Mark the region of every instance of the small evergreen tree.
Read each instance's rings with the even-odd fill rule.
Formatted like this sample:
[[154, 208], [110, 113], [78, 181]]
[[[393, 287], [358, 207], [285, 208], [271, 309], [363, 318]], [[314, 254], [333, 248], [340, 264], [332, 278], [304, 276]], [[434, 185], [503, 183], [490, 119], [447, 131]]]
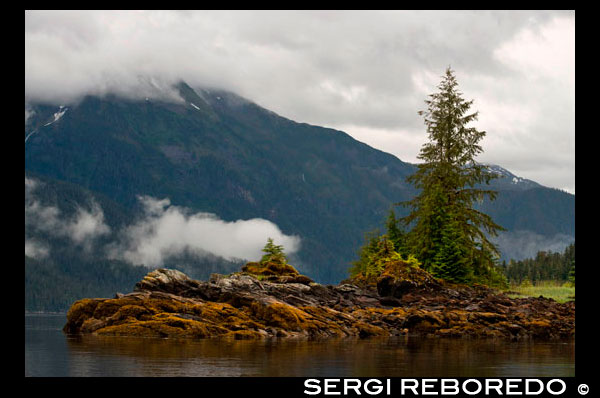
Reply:
[[368, 242], [362, 248], [360, 253], [361, 257], [359, 261], [354, 262], [354, 266], [350, 270], [351, 278], [360, 275], [367, 279], [375, 278], [379, 276], [390, 261], [403, 261], [406, 265], [412, 267], [421, 265], [412, 255], [404, 258], [394, 249], [394, 245], [390, 239], [385, 235], [378, 236], [376, 233], [367, 236]]
[[260, 263], [264, 264], [268, 262], [274, 262], [282, 264], [287, 264], [287, 258], [284, 252], [283, 245], [275, 245], [272, 238], [268, 238], [267, 245], [266, 243], [265, 247], [261, 250], [266, 253], [262, 257]]
[[380, 238], [378, 229], [365, 234], [365, 244], [361, 248], [359, 252], [359, 259], [353, 262], [351, 267], [349, 271], [352, 278], [353, 277], [361, 274], [365, 275], [367, 270], [368, 265], [374, 253], [376, 253], [378, 248]]
[[376, 249], [369, 257], [365, 273], [366, 278], [379, 276], [383, 271], [386, 261], [393, 259], [401, 260], [401, 256], [394, 250], [394, 246], [391, 240], [390, 241], [385, 234], [378, 239]]
[[389, 213], [386, 225], [387, 233], [386, 233], [388, 238], [392, 243], [394, 247], [394, 250], [404, 256], [408, 256], [408, 252], [406, 246], [406, 235], [402, 228], [399, 226], [400, 222], [396, 218], [396, 216], [393, 207]]

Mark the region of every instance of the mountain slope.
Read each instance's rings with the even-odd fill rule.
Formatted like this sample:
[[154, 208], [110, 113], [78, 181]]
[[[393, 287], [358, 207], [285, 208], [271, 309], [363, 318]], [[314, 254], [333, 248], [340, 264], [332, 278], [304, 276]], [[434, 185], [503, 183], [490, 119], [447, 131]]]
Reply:
[[[139, 210], [139, 195], [170, 199], [171, 203], [197, 211], [213, 213], [225, 221], [260, 218], [272, 221], [286, 234], [301, 236], [301, 249], [293, 259], [301, 272], [322, 283], [336, 283], [343, 278], [367, 231], [381, 226], [392, 204], [410, 199], [416, 192], [404, 180], [416, 167], [355, 140], [341, 131], [295, 122], [277, 115], [232, 93], [217, 90], [193, 89], [183, 83], [178, 86], [182, 97], [181, 103], [169, 103], [151, 99], [136, 101], [112, 97], [87, 97], [77, 104], [66, 104], [67, 110], [56, 120], [55, 114], [64, 110], [56, 106], [30, 104], [33, 114], [26, 126], [25, 170], [55, 180], [68, 182], [105, 197], [132, 214]], [[533, 183], [526, 186], [503, 179], [494, 183], [501, 191], [497, 203], [481, 205], [512, 231], [522, 228], [542, 237], [559, 233], [574, 237], [574, 196]]]

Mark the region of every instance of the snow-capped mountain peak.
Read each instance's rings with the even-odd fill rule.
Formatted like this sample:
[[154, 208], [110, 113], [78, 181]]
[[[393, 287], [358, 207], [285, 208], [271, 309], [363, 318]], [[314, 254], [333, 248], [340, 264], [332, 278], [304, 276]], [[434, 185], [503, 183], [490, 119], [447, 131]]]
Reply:
[[487, 166], [489, 171], [494, 174], [498, 175], [498, 177], [495, 181], [510, 189], [512, 185], [512, 189], [529, 189], [543, 186], [531, 180], [520, 177], [515, 175], [506, 169], [497, 165], [489, 164], [485, 166]]

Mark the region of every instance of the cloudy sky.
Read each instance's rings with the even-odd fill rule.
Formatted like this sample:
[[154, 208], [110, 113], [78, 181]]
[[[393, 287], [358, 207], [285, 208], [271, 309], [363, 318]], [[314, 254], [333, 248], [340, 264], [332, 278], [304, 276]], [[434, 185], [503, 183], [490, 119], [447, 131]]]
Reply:
[[499, 164], [519, 176], [575, 193], [575, 59], [575, 11], [167, 11], [25, 11], [25, 93], [27, 101], [70, 102], [85, 94], [122, 93], [145, 96], [144, 86], [150, 78], [164, 86], [181, 78], [194, 86], [218, 87], [231, 90], [281, 115], [297, 121], [341, 129], [357, 139], [409, 162], [416, 162], [420, 147], [427, 139], [423, 122], [417, 112], [425, 108], [424, 101], [436, 88], [446, 67], [453, 67], [465, 99], [475, 99], [473, 109], [481, 112], [476, 127], [487, 131], [479, 161]]

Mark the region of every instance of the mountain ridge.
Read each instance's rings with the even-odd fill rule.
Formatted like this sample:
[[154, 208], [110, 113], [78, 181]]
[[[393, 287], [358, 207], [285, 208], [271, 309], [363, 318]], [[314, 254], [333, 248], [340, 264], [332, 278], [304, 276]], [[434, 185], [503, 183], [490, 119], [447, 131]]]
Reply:
[[[394, 157], [401, 162], [416, 167], [419, 163], [414, 163], [406, 162], [394, 155], [383, 150], [372, 147], [358, 140], [341, 130], [333, 128], [319, 126], [292, 120], [263, 107], [252, 101], [227, 90], [199, 87], [193, 88], [183, 81], [175, 85], [186, 106], [190, 106], [201, 113], [202, 117], [211, 116], [216, 116], [212, 108], [226, 103], [228, 107], [235, 106], [250, 106], [258, 109], [277, 118], [296, 124], [323, 128], [349, 137], [358, 143], [366, 145], [371, 148]], [[488, 166], [491, 172], [500, 176], [500, 179], [509, 179], [504, 187], [510, 187], [510, 183], [515, 189], [528, 189], [540, 187], [555, 189], [559, 188], [544, 186], [538, 182], [515, 175], [507, 169], [497, 164], [483, 163]], [[50, 125], [62, 117], [68, 107], [61, 104], [53, 115], [54, 120], [50, 120], [44, 126]], [[158, 101], [162, 103], [169, 104], [163, 100]], [[144, 100], [151, 101], [147, 96]], [[26, 131], [26, 136], [32, 133]]]

